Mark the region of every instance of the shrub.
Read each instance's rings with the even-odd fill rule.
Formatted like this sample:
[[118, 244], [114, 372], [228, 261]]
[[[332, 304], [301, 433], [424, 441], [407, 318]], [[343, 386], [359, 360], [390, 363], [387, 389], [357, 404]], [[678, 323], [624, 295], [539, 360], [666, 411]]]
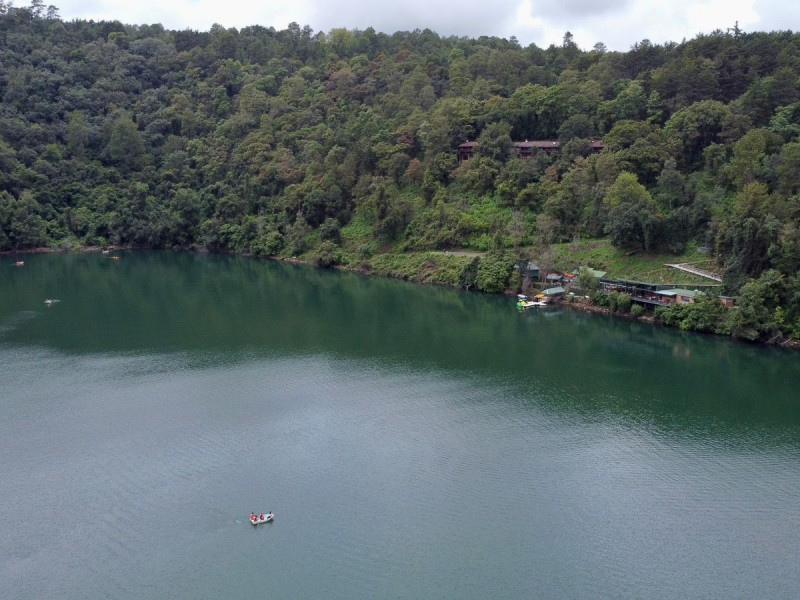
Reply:
[[341, 238], [340, 226], [337, 220], [329, 217], [322, 224], [319, 228], [320, 235], [322, 239], [338, 243]]
[[609, 297], [608, 295], [599, 291], [596, 291], [591, 294], [591, 300], [595, 305], [603, 307], [610, 307]]
[[262, 245], [262, 252], [268, 256], [276, 256], [282, 251], [285, 245], [285, 240], [282, 234], [277, 231], [270, 231], [264, 238]]
[[321, 268], [329, 268], [341, 262], [341, 254], [340, 250], [336, 245], [329, 241], [325, 241], [320, 244], [316, 251], [316, 255], [314, 259], [315, 265]]
[[655, 311], [654, 316], [656, 320], [666, 325], [694, 331], [722, 333], [724, 332], [726, 318], [729, 314], [727, 310], [718, 299], [709, 297], [699, 296], [694, 304], [675, 304], [668, 307], [658, 307]]
[[625, 313], [631, 312], [630, 311], [632, 303], [632, 298], [630, 295], [623, 293], [617, 293], [616, 296], [616, 312]]
[[501, 251], [494, 251], [488, 253], [482, 257], [477, 267], [476, 283], [479, 289], [489, 293], [499, 293], [505, 291], [508, 286], [509, 278], [513, 269], [514, 261], [509, 254]]

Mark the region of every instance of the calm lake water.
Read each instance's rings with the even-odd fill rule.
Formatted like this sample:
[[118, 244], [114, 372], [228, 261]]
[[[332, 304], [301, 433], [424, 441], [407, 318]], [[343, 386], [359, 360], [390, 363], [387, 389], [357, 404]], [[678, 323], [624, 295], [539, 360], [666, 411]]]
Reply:
[[[512, 300], [235, 257], [149, 252], [139, 253], [26, 256], [23, 268], [5, 256], [0, 268], [0, 597], [16, 599], [173, 598], [390, 599], [593, 598], [799, 598], [800, 579], [800, 355], [556, 308], [518, 314]], [[251, 510], [276, 512], [275, 522], [255, 528], [246, 521]]]

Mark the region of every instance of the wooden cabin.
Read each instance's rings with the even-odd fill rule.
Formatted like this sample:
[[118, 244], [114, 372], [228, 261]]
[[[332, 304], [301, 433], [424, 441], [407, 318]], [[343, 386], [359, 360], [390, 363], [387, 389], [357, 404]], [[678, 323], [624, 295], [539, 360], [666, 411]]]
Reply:
[[[549, 154], [547, 155], [556, 153], [560, 150], [561, 144], [558, 140], [536, 140], [530, 141], [526, 140], [522, 142], [512, 142], [512, 146], [511, 151], [513, 156], [519, 158], [530, 158], [540, 153]], [[458, 156], [459, 164], [470, 160], [474, 154], [479, 143], [475, 141], [467, 141], [458, 145]], [[591, 140], [589, 141], [592, 152], [596, 153], [603, 150], [604, 146], [603, 142], [599, 140]]]
[[459, 145], [458, 150], [458, 158], [459, 164], [466, 161], [469, 161], [472, 157], [478, 144], [477, 142], [473, 141], [467, 141]]

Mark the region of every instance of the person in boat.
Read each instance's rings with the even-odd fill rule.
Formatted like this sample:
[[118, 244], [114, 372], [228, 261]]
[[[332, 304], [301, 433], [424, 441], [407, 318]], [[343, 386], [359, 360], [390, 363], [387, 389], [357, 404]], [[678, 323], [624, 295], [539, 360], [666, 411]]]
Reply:
[[259, 520], [263, 521], [265, 518], [263, 513], [261, 513], [259, 519]]
[[256, 516], [255, 513], [251, 512], [250, 519], [252, 520], [256, 520]]

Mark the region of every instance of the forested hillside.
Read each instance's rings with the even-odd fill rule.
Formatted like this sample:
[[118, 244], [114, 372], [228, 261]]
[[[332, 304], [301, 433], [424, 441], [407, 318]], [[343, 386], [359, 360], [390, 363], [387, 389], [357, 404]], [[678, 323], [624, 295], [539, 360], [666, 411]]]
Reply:
[[[800, 35], [793, 33], [714, 32], [680, 44], [654, 45], [643, 39], [626, 53], [579, 49], [567, 32], [560, 47], [521, 47], [514, 39], [441, 37], [430, 30], [384, 34], [371, 30], [316, 32], [293, 23], [284, 30], [256, 26], [237, 30], [214, 25], [209, 32], [164, 30], [163, 26], [60, 20], [57, 9], [35, 0], [27, 9], [0, 1], [0, 250], [115, 244], [197, 248], [284, 257], [304, 255], [324, 264], [379, 266], [388, 257], [420, 250], [493, 250], [486, 259], [456, 267], [455, 281], [492, 291], [508, 260], [538, 256], [549, 243], [607, 236], [616, 247], [644, 252], [680, 252], [689, 244], [709, 247], [724, 274], [725, 293], [740, 296], [739, 323], [728, 322], [728, 331], [754, 340], [779, 332], [800, 337]], [[522, 159], [512, 157], [511, 141], [559, 139], [561, 151]], [[464, 140], [478, 141], [476, 157], [459, 165], [456, 149]], [[602, 140], [605, 150], [592, 154], [589, 139]]]

